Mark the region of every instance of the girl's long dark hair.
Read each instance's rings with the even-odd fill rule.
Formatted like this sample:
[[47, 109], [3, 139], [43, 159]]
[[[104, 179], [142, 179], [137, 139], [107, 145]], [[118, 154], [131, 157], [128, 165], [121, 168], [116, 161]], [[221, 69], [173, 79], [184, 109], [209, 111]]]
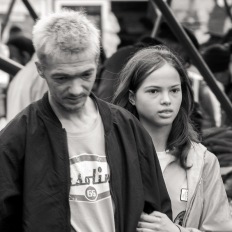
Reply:
[[116, 91], [113, 99], [113, 103], [125, 108], [133, 114], [139, 119], [139, 116], [137, 112], [136, 107], [129, 102], [129, 90], [136, 92], [146, 78], [154, 71], [166, 64], [171, 65], [180, 74], [182, 93], [182, 102], [178, 113], [172, 125], [172, 128], [167, 141], [167, 149], [172, 150], [172, 154], [178, 158], [181, 166], [185, 169], [189, 168], [186, 163], [189, 150], [191, 146], [191, 141], [198, 142], [198, 136], [194, 128], [190, 118], [194, 105], [193, 93], [188, 75], [179, 58], [165, 46], [152, 46], [140, 50], [134, 54], [134, 55], [126, 64], [120, 74], [120, 83]]

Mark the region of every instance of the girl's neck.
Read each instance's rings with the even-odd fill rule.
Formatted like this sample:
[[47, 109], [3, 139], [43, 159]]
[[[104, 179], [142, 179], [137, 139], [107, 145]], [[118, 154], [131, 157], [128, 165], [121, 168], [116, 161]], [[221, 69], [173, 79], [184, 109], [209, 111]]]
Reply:
[[150, 135], [152, 139], [154, 146], [157, 152], [161, 152], [166, 150], [167, 146], [167, 143], [168, 139], [171, 129], [171, 125], [159, 127], [155, 127], [150, 125], [149, 126], [143, 125]]

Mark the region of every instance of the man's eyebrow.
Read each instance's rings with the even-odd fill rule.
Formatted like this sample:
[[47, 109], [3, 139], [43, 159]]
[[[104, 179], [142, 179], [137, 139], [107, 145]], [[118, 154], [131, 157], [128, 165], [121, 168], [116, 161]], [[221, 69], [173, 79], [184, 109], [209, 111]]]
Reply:
[[69, 74], [61, 72], [56, 72], [51, 75], [52, 77], [55, 76], [71, 76]]
[[95, 71], [94, 70], [94, 68], [89, 68], [91, 69], [86, 70], [83, 72], [81, 73], [87, 73]]
[[91, 69], [85, 70], [85, 71], [73, 74], [69, 74], [65, 72], [60, 71], [62, 72], [57, 71], [55, 72], [51, 75], [52, 77], [57, 76], [65, 76], [72, 77], [74, 75], [80, 75], [85, 74], [91, 72], [95, 71], [94, 70], [94, 68], [89, 68]]

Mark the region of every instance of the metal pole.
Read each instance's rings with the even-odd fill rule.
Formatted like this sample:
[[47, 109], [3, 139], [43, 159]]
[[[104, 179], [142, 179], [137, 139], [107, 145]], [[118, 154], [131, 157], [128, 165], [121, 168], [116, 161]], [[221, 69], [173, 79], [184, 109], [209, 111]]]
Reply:
[[4, 57], [0, 55], [0, 69], [9, 74], [14, 76], [17, 72], [23, 68], [24, 66], [8, 58]]
[[188, 52], [190, 56], [196, 65], [196, 66], [203, 77], [221, 104], [222, 107], [230, 119], [232, 120], [232, 105], [230, 101], [226, 95], [221, 91], [216, 82], [212, 73], [199, 53], [194, 46], [186, 33], [182, 27], [177, 21], [175, 17], [166, 3], [162, 0], [153, 0], [157, 6], [158, 6], [164, 17], [168, 23], [171, 29], [178, 39], [180, 43], [181, 42]]
[[1, 35], [3, 35], [5, 28], [9, 20], [10, 15], [11, 13], [16, 0], [12, 0], [9, 7], [4, 19], [3, 23], [2, 24], [2, 29], [1, 27], [2, 31], [1, 29]]
[[36, 13], [29, 2], [26, 0], [22, 0], [22, 1], [25, 5], [29, 12], [34, 21], [35, 21], [39, 18], [38, 17]]
[[[154, 38], [157, 36], [157, 33], [161, 23], [162, 19], [162, 15], [158, 9], [156, 12], [157, 16], [156, 20], [154, 24], [153, 31], [152, 29], [151, 37]], [[152, 3], [153, 5], [153, 2]]]
[[232, 15], [231, 10], [231, 6], [229, 6], [229, 5], [227, 1], [228, 0], [224, 0], [225, 8], [226, 11], [232, 23]]
[[[155, 38], [158, 32], [160, 25], [162, 21], [162, 15], [159, 9], [157, 9], [157, 7], [154, 2], [154, 1], [151, 0], [151, 3], [153, 7], [154, 11], [156, 11], [157, 17], [155, 22], [154, 25], [153, 29], [151, 33], [151, 37], [154, 38]], [[169, 6], [171, 5], [171, 1], [173, 0], [165, 0]]]

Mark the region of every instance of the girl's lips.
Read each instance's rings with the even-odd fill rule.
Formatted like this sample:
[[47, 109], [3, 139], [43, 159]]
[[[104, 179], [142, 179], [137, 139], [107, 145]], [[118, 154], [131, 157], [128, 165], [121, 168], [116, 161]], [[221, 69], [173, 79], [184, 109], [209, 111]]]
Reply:
[[174, 111], [170, 109], [164, 109], [166, 110], [161, 110], [157, 112], [159, 113], [172, 113]]
[[163, 111], [159, 111], [158, 114], [160, 117], [165, 118], [170, 118], [172, 115], [173, 111], [171, 110], [161, 110]]

